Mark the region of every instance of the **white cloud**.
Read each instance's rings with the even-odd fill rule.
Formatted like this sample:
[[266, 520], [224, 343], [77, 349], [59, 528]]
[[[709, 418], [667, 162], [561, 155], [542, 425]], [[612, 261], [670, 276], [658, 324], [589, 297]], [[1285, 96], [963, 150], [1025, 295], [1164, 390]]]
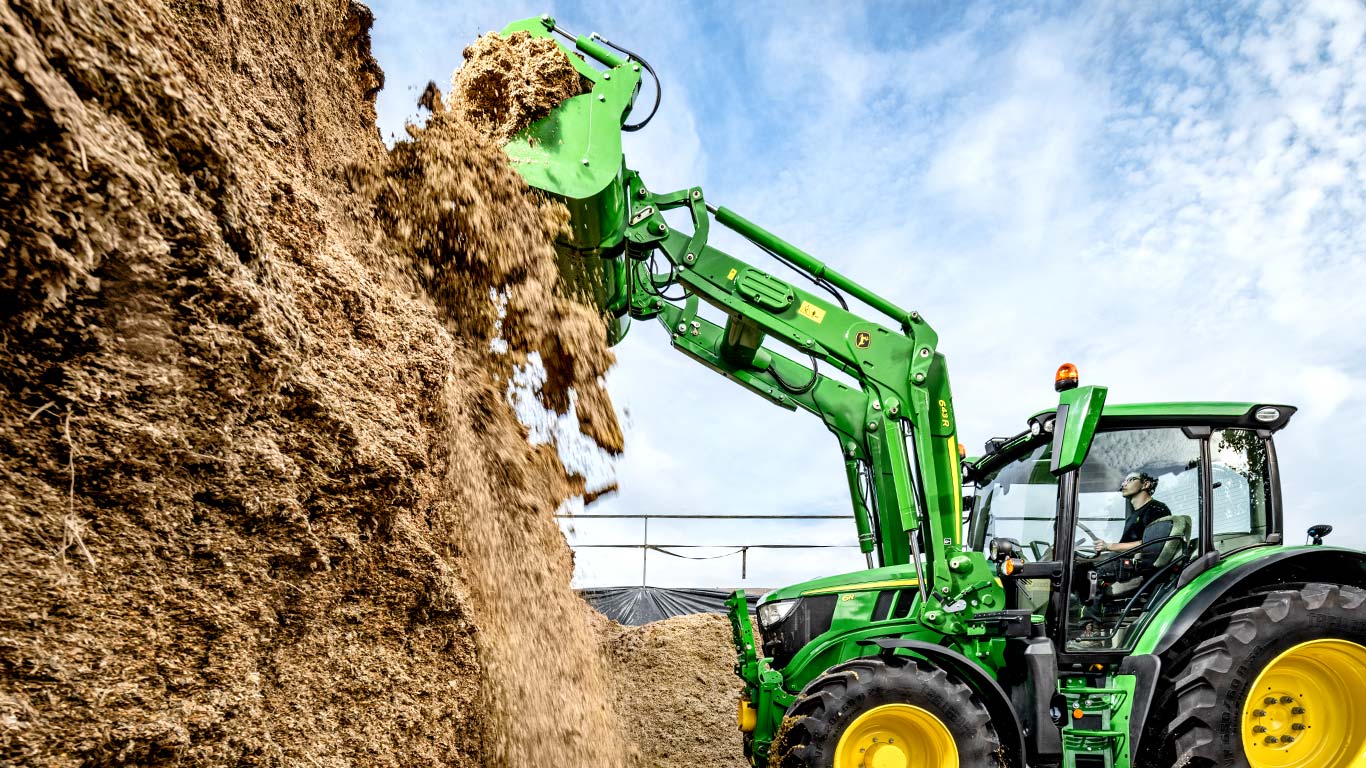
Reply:
[[1322, 425], [1334, 416], [1349, 399], [1360, 399], [1363, 386], [1341, 370], [1325, 366], [1310, 366], [1299, 373], [1297, 383], [1303, 394], [1303, 416], [1314, 426]]

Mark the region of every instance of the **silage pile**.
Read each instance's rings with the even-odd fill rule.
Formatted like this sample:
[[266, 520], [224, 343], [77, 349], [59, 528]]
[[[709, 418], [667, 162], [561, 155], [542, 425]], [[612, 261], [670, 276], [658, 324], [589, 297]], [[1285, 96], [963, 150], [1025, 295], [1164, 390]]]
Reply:
[[480, 37], [463, 51], [464, 62], [455, 76], [452, 108], [472, 127], [496, 146], [501, 146], [521, 129], [548, 113], [552, 107], [569, 98], [584, 92], [583, 81], [571, 62], [553, 41], [542, 38], [533, 38], [525, 32], [515, 32], [505, 38], [491, 31]]
[[603, 654], [611, 670], [616, 704], [627, 738], [637, 746], [644, 764], [656, 768], [743, 768], [747, 765], [736, 717], [741, 684], [733, 669], [735, 655], [728, 618], [714, 613], [675, 617], [636, 627], [623, 626], [599, 617], [597, 624]]
[[[545, 402], [563, 410], [574, 386], [585, 421], [606, 447], [620, 447], [620, 433], [597, 383], [611, 361], [592, 313], [557, 297], [550, 239], [564, 214], [535, 204], [494, 147], [444, 108], [411, 142], [386, 153], [374, 127], [373, 97], [383, 78], [369, 55], [369, 11], [357, 3], [297, 4], [283, 0], [111, 3], [0, 0], [0, 540], [0, 765], [624, 766], [629, 752], [613, 721], [610, 686], [577, 599], [568, 588], [571, 559], [551, 513], [581, 482], [565, 474], [551, 446], [530, 447], [505, 401], [505, 376], [529, 349], [541, 352], [550, 375]], [[497, 317], [490, 291], [507, 296], [501, 331], [512, 352], [491, 352]]]

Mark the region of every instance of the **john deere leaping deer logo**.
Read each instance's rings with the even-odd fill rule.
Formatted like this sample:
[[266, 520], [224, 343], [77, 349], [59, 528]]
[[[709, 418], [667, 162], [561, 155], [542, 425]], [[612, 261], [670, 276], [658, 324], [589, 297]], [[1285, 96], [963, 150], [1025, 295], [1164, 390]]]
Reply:
[[871, 341], [871, 335], [867, 332], [857, 332], [855, 342], [857, 348], [864, 349], [869, 348]]

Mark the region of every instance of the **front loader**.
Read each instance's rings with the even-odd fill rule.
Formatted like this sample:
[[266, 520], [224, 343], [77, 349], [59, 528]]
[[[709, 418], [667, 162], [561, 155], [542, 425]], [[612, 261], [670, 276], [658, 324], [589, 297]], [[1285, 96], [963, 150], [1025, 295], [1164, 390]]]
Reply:
[[[1057, 400], [1026, 420], [1027, 430], [988, 442], [981, 457], [967, 458], [959, 443], [946, 362], [926, 318], [908, 311], [725, 207], [713, 206], [700, 188], [658, 192], [623, 161], [620, 138], [649, 65], [599, 36], [571, 36], [545, 15], [503, 29], [556, 40], [583, 78], [586, 93], [568, 99], [508, 142], [504, 151], [529, 185], [568, 207], [572, 227], [556, 244], [566, 288], [597, 302], [609, 340], [619, 340], [632, 320], [658, 319], [674, 348], [776, 405], [817, 415], [835, 437], [846, 472], [858, 541], [869, 567], [775, 590], [759, 601], [757, 632], [740, 591], [729, 602], [742, 693], [738, 717], [748, 759], [755, 765], [861, 768], [1219, 766], [1262, 768], [1361, 768], [1366, 765], [1366, 554], [1321, 545], [1325, 526], [1315, 528], [1317, 546], [1287, 547], [1274, 438], [1296, 409], [1266, 402], [1112, 405], [1103, 386], [1081, 386], [1075, 369], [1064, 364], [1055, 381]], [[804, 278], [796, 285], [710, 246], [711, 227], [727, 227]], [[703, 301], [725, 316], [720, 324], [698, 314]], [[821, 373], [821, 366], [840, 371], [853, 386]], [[666, 211], [681, 213], [687, 227], [671, 226]], [[873, 312], [869, 318], [850, 308], [850, 297]]]

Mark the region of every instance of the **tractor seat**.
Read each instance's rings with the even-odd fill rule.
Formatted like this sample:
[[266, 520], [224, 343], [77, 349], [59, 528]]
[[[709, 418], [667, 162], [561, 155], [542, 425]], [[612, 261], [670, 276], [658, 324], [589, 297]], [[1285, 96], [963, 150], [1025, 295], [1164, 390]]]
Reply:
[[1136, 592], [1151, 575], [1168, 566], [1187, 553], [1191, 528], [1191, 517], [1184, 515], [1174, 515], [1156, 519], [1145, 528], [1142, 545], [1134, 549], [1133, 567], [1125, 570], [1125, 579], [1104, 587], [1104, 597], [1108, 599], [1125, 598]]

